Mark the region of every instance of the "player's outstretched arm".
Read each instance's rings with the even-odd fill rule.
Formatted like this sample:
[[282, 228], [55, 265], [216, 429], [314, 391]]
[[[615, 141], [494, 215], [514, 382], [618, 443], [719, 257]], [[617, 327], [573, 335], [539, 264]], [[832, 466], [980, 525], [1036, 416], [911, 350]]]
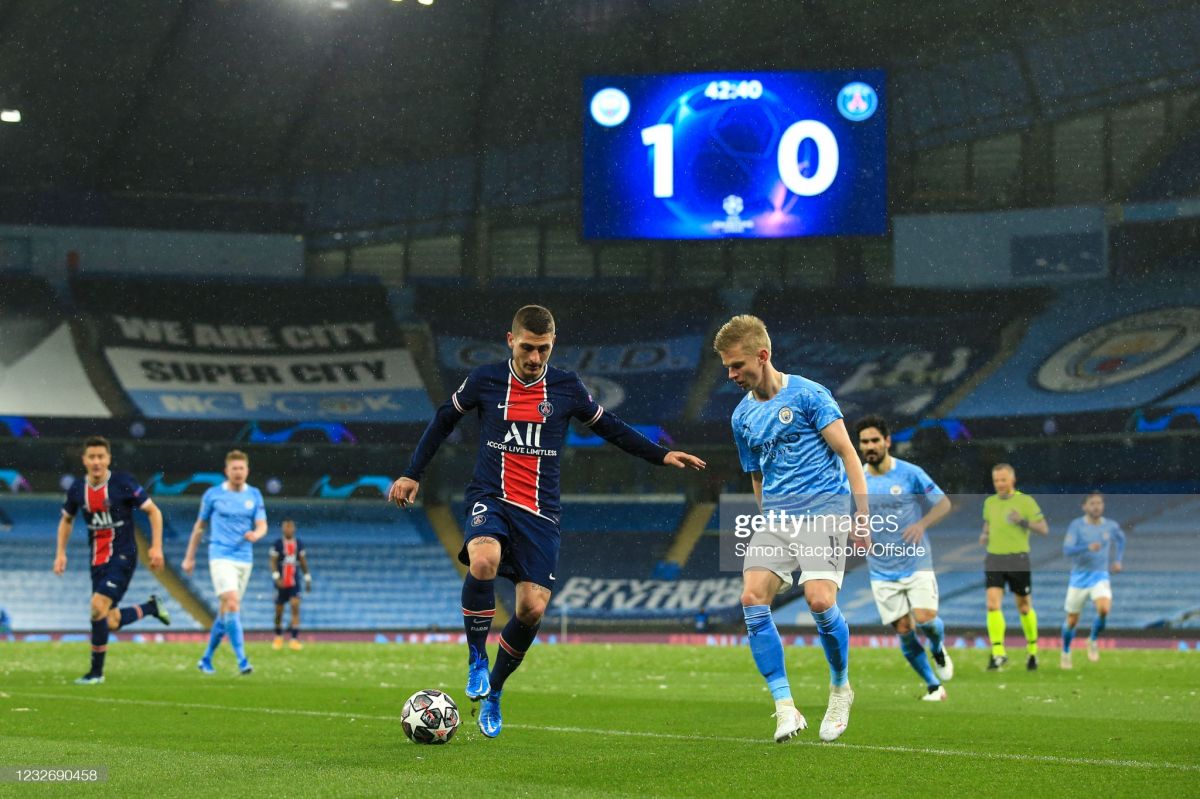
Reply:
[[151, 529], [151, 543], [148, 551], [149, 565], [152, 571], [160, 571], [164, 566], [163, 541], [163, 516], [161, 511], [152, 500], [148, 500], [139, 507], [146, 513], [149, 520]]
[[656, 465], [665, 465], [700, 470], [706, 466], [705, 462], [696, 456], [680, 451], [670, 451], [655, 443], [610, 412], [600, 410], [598, 418], [589, 426], [593, 431], [610, 443], [628, 453], [636, 456]]
[[455, 403], [458, 396], [468, 384], [464, 383], [463, 387], [440, 406], [423, 433], [414, 451], [408, 467], [389, 489], [388, 500], [401, 508], [405, 508], [414, 503], [419, 486], [419, 481], [442, 443], [448, 437], [464, 414]]
[[57, 533], [57, 544], [56, 555], [53, 566], [53, 571], [56, 575], [60, 575], [65, 572], [67, 561], [66, 548], [72, 529], [74, 517], [67, 516], [64, 512], [60, 517]]

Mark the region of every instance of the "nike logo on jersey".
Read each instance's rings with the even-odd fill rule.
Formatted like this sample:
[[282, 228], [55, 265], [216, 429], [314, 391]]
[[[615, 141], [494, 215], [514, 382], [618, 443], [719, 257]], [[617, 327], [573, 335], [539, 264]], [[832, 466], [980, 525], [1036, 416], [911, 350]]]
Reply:
[[497, 405], [497, 409], [506, 409], [512, 405], [511, 403], [503, 403]]
[[554, 581], [556, 579], [552, 572], [549, 575], [549, 579], [550, 581]]
[[111, 588], [116, 588], [117, 586], [113, 583], [110, 581], [106, 581], [106, 585]]

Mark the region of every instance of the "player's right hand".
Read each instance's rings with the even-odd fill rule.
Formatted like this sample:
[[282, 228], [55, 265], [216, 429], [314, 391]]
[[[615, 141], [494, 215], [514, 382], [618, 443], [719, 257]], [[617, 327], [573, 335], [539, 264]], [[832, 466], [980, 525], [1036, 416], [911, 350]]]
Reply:
[[1091, 542], [1088, 547], [1089, 551], [1094, 552], [1099, 552], [1103, 545], [1099, 542]]
[[414, 503], [419, 489], [419, 482], [407, 477], [401, 477], [394, 482], [389, 491], [389, 500], [401, 508], [405, 508]]
[[194, 557], [185, 557], [181, 565], [182, 570], [187, 574], [192, 574], [195, 566], [195, 562]]
[[987, 546], [988, 542], [988, 538], [989, 538], [987, 533], [981, 533], [979, 538], [979, 542], [980, 546]]
[[64, 574], [67, 562], [67, 558], [65, 554], [58, 554], [54, 560], [53, 569], [54, 574], [59, 575]]

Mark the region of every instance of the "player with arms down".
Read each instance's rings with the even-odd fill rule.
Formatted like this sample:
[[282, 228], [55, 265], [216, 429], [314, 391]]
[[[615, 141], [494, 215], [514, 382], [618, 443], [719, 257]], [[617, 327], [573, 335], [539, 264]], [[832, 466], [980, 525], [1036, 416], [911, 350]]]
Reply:
[[[872, 511], [876, 518], [894, 522], [894, 528], [883, 525], [873, 530], [873, 543], [867, 559], [872, 592], [883, 624], [892, 624], [899, 637], [902, 654], [926, 684], [925, 701], [944, 701], [948, 695], [942, 683], [953, 677], [953, 662], [944, 647], [944, 625], [938, 614], [938, 584], [934, 573], [931, 550], [926, 531], [947, 516], [952, 508], [950, 500], [922, 468], [890, 454], [892, 440], [887, 422], [882, 417], [872, 415], [861, 419], [854, 425], [865, 466]], [[934, 662], [932, 667], [914, 628], [918, 626], [928, 639]]]
[[[556, 335], [553, 315], [544, 307], [528, 304], [517, 311], [506, 339], [513, 356], [507, 361], [476, 367], [438, 411], [421, 438], [403, 475], [392, 484], [389, 498], [402, 508], [415, 501], [422, 476], [443, 441], [466, 414], [474, 411], [480, 420], [481, 436], [474, 476], [464, 495], [468, 506], [465, 541], [458, 559], [469, 567], [461, 593], [469, 659], [467, 694], [471, 700], [483, 699], [479, 718], [480, 730], [490, 738], [501, 734], [500, 700], [506, 680], [519, 666], [536, 635], [554, 587], [560, 540], [560, 456], [572, 417], [623, 450], [655, 464], [702, 469], [706, 464], [691, 454], [665, 449], [644, 437], [593, 400], [577, 374], [548, 366]], [[494, 579], [499, 575], [516, 583], [516, 612], [501, 633], [496, 663], [490, 669], [486, 643], [495, 609]]]
[[[821, 740], [835, 741], [847, 728], [853, 697], [848, 675], [849, 629], [836, 601], [842, 581], [849, 535], [853, 532], [856, 544], [869, 544], [867, 488], [861, 462], [846, 429], [842, 413], [828, 389], [796, 374], [782, 374], [771, 364], [772, 348], [765, 324], [756, 316], [736, 315], [715, 335], [714, 346], [731, 380], [746, 393], [732, 414], [733, 433], [743, 471], [749, 473], [758, 504], [765, 515], [784, 514], [792, 520], [785, 529], [751, 536], [743, 565], [743, 607], [751, 652], [776, 704], [775, 740], [783, 743], [808, 725], [794, 703], [786, 671], [783, 645], [771, 612], [771, 601], [782, 591], [790, 588], [796, 571], [818, 631], [830, 671], [831, 685], [828, 707], [820, 728]], [[851, 491], [856, 512], [851, 516]]]

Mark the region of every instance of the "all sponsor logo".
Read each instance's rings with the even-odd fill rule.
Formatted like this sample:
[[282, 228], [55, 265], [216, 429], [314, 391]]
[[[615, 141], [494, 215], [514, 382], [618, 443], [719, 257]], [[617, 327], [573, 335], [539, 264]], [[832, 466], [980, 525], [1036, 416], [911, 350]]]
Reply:
[[1136, 313], [1095, 328], [1064, 345], [1042, 363], [1035, 375], [1036, 386], [1049, 391], [1067, 393], [1092, 391], [1127, 382], [1152, 374], [1173, 364], [1192, 353], [1200, 344], [1200, 307], [1176, 307]]

